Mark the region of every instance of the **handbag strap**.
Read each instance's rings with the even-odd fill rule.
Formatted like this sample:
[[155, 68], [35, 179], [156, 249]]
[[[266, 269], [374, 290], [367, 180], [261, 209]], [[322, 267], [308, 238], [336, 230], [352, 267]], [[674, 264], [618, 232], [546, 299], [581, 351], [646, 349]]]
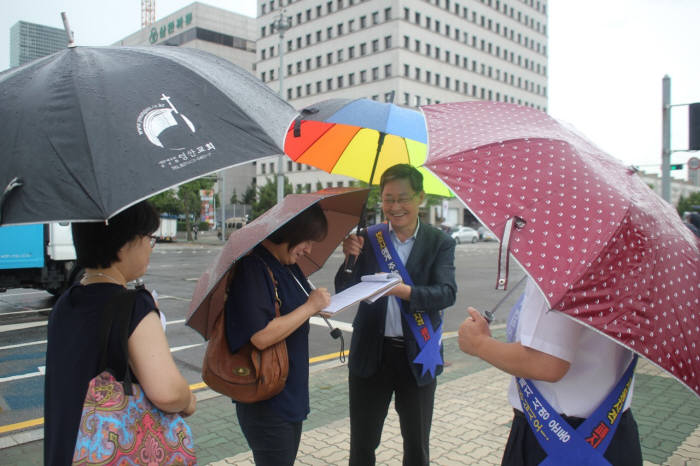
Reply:
[[102, 373], [107, 367], [109, 336], [114, 325], [118, 323], [120, 332], [119, 337], [120, 344], [123, 350], [123, 354], [126, 368], [122, 384], [125, 392], [129, 396], [133, 395], [132, 384], [132, 377], [129, 362], [128, 345], [129, 329], [135, 300], [139, 290], [132, 290], [124, 289], [118, 291], [112, 295], [104, 306], [100, 322], [98, 345], [100, 349], [100, 358], [98, 368], [98, 374]]
[[273, 284], [274, 294], [275, 294], [274, 298], [275, 312], [276, 317], [279, 317], [280, 315], [281, 300], [278, 293], [278, 284], [271, 269], [268, 265], [263, 258], [256, 254], [251, 254], [258, 258], [265, 266], [269, 274]]

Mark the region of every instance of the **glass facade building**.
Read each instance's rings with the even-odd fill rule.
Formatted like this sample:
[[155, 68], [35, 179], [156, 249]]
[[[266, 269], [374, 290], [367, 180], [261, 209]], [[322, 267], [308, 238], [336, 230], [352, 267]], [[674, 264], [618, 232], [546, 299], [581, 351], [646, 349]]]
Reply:
[[23, 65], [36, 59], [56, 52], [65, 48], [68, 42], [65, 30], [22, 21], [19, 21], [10, 28], [10, 66], [13, 67]]

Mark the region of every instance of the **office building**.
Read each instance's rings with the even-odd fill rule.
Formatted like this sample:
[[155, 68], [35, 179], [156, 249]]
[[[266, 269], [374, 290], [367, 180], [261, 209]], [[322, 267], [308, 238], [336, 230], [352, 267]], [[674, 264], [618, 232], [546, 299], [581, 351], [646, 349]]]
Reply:
[[[531, 0], [299, 0], [295, 1], [270, 0], [258, 2], [257, 76], [275, 90], [279, 90], [280, 56], [280, 37], [275, 24], [284, 18], [289, 27], [283, 34], [283, 96], [298, 110], [318, 101], [334, 98], [369, 98], [410, 107], [443, 102], [474, 100], [488, 100], [520, 104], [547, 111], [548, 61], [547, 2]], [[348, 184], [350, 179], [286, 162], [282, 169], [295, 188]], [[451, 224], [469, 223], [471, 216], [453, 199], [445, 216]], [[268, 157], [257, 164], [257, 183], [264, 183], [276, 169], [277, 157]], [[438, 215], [431, 209], [431, 221]]]
[[19, 21], [10, 28], [10, 67], [20, 66], [47, 55], [54, 53], [63, 49], [67, 46], [68, 42], [67, 36], [65, 30], [33, 23], [23, 21]]

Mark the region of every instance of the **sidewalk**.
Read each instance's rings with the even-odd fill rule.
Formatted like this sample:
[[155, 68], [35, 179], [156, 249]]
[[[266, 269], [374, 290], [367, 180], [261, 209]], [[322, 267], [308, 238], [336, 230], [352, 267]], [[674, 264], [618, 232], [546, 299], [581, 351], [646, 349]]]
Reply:
[[[453, 335], [445, 335], [445, 359], [451, 363], [439, 378], [431, 436], [431, 463], [437, 465], [476, 465], [499, 464], [509, 430], [512, 413], [506, 395], [509, 377], [475, 358], [462, 354]], [[637, 370], [632, 406], [639, 426], [645, 465], [700, 465], [700, 399], [675, 380], [641, 358]], [[349, 442], [347, 367], [335, 361], [312, 366], [310, 379], [311, 412], [305, 424], [296, 465], [347, 465]], [[252, 456], [237, 424], [234, 408], [230, 400], [210, 390], [203, 390], [198, 393], [198, 408], [196, 414], [188, 420], [194, 433], [199, 464], [230, 465], [253, 465]], [[377, 465], [400, 465], [402, 460], [402, 442], [396, 413], [391, 407], [383, 431], [382, 443], [377, 451]], [[34, 465], [41, 464], [42, 441], [38, 440], [0, 450], [0, 464]], [[494, 334], [502, 337], [503, 329], [497, 329]]]

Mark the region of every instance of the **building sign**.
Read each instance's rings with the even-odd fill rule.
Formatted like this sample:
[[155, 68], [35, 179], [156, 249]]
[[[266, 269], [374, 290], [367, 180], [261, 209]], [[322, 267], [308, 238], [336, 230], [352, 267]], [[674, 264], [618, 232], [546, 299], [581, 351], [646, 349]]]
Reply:
[[187, 13], [187, 14], [167, 23], [157, 26], [152, 27], [150, 32], [149, 39], [150, 43], [154, 44], [160, 40], [162, 40], [176, 32], [180, 32], [185, 26], [189, 26], [192, 22], [193, 16], [191, 12]]
[[201, 201], [200, 217], [200, 221], [206, 222], [212, 225], [214, 224], [215, 209], [214, 204], [214, 190], [199, 190], [199, 193]]

